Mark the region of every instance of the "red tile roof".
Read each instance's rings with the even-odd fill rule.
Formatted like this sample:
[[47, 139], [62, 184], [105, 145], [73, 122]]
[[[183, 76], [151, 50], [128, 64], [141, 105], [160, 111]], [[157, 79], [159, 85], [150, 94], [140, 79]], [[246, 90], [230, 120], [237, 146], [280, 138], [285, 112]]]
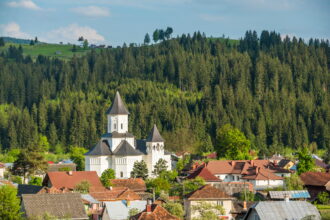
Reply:
[[220, 179], [215, 176], [203, 165], [199, 167], [195, 169], [196, 170], [192, 172], [187, 178], [188, 179], [195, 179], [196, 177], [200, 177], [204, 179], [204, 180], [209, 182], [214, 181], [219, 181], [217, 182], [221, 181]]
[[283, 179], [283, 178], [275, 175], [274, 173], [287, 173], [291, 171], [278, 167], [268, 160], [217, 160], [215, 161], [211, 161], [207, 163], [207, 167], [209, 171], [213, 174], [240, 174], [244, 177], [241, 178], [249, 179], [264, 180], [268, 179], [277, 180]]
[[57, 188], [58, 189], [67, 188], [71, 190], [73, 190], [77, 184], [81, 183], [83, 181], [87, 181], [91, 184], [90, 191], [104, 191], [106, 190], [101, 183], [97, 174], [95, 171], [69, 171], [67, 172], [64, 171], [60, 172], [48, 172], [44, 180], [43, 185]]
[[103, 192], [90, 192], [89, 194], [94, 198], [99, 201], [106, 201], [125, 200], [131, 200], [129, 201], [136, 200], [141, 200], [141, 198], [138, 194], [131, 190], [126, 187], [116, 187], [111, 190], [107, 190]]
[[304, 185], [319, 186], [325, 186], [330, 180], [330, 173], [320, 172], [305, 172], [300, 175], [301, 180], [304, 182]]
[[5, 164], [0, 162], [0, 168], [5, 168]]
[[130, 220], [179, 220], [179, 218], [170, 214], [166, 209], [161, 206], [156, 204], [153, 204], [152, 203], [150, 212], [147, 212], [146, 208], [143, 212], [141, 212], [136, 215], [131, 217]]
[[111, 183], [113, 187], [127, 187], [132, 190], [136, 192], [146, 191], [146, 186], [145, 181], [141, 178], [133, 178], [129, 179], [115, 179], [111, 180]]
[[231, 197], [223, 191], [220, 190], [210, 185], [206, 185], [201, 187], [195, 191], [186, 195], [186, 198], [189, 200], [193, 200], [198, 199], [196, 200], [203, 199], [232, 199], [232, 197]]

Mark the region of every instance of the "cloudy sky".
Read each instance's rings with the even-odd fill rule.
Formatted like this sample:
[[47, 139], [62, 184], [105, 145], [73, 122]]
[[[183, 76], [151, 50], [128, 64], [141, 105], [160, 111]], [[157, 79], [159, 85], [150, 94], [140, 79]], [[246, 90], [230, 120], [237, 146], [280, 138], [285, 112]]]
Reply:
[[234, 39], [238, 39], [243, 36], [246, 30], [255, 30], [259, 33], [263, 30], [275, 30], [283, 35], [296, 36], [306, 39], [313, 38], [330, 39], [330, 0], [325, 0], [0, 0], [0, 36], [8, 36], [20, 38], [33, 38], [37, 36], [41, 41], [57, 43], [61, 41], [75, 43], [79, 36], [83, 36], [93, 43], [102, 43], [116, 46], [125, 43], [142, 43], [145, 33], [151, 33], [157, 28], [173, 27], [175, 36], [184, 33], [192, 33], [198, 30], [209, 36], [220, 36], [224, 35]]

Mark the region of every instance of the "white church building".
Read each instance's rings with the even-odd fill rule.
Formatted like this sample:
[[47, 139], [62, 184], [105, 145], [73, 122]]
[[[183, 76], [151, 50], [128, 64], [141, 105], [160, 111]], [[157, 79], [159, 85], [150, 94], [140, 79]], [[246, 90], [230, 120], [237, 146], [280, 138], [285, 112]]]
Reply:
[[116, 178], [130, 178], [130, 174], [133, 169], [134, 162], [143, 160], [147, 164], [148, 172], [148, 176], [153, 176], [152, 172], [156, 163], [161, 159], [164, 159], [167, 163], [168, 170], [171, 170], [171, 154], [164, 150], [164, 141], [155, 124], [147, 138], [148, 139], [136, 140], [133, 134], [128, 132], [128, 119], [129, 113], [122, 100], [118, 91], [117, 92], [113, 104], [106, 112], [108, 121], [107, 128], [107, 133], [103, 134], [98, 142], [90, 151], [85, 154], [85, 171], [96, 171], [100, 177], [102, 173], [106, 169], [110, 168], [114, 170], [116, 174]]

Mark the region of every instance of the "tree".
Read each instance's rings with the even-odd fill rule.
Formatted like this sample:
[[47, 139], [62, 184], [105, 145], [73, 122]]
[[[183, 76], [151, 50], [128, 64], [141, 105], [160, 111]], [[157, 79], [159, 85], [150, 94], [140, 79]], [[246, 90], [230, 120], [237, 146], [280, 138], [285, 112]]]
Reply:
[[81, 182], [75, 185], [74, 190], [74, 191], [84, 194], [89, 193], [89, 191], [91, 184], [87, 181], [81, 181]]
[[242, 132], [228, 124], [227, 124], [217, 130], [216, 141], [216, 148], [217, 154], [219, 157], [223, 157], [229, 160], [242, 160], [251, 159], [249, 152], [251, 144], [250, 142], [245, 136]]
[[314, 168], [315, 165], [314, 160], [310, 154], [307, 147], [303, 147], [297, 154], [298, 154], [298, 162], [299, 160], [297, 167], [297, 171], [298, 175], [299, 175], [305, 172], [310, 171]]
[[111, 179], [115, 179], [115, 172], [114, 170], [109, 168], [109, 169], [104, 170], [100, 178], [100, 180], [105, 187], [107, 187], [111, 186], [111, 182], [110, 181]]
[[130, 210], [129, 208], [129, 217], [131, 217], [136, 215], [141, 212], [138, 210], [140, 209], [135, 208], [131, 208]]
[[165, 209], [173, 215], [174, 215], [180, 218], [181, 219], [183, 219], [184, 212], [183, 205], [182, 207], [181, 203], [175, 202], [166, 202], [168, 203], [164, 203], [163, 206]]
[[140, 161], [135, 161], [133, 167], [133, 169], [131, 173], [131, 177], [134, 178], [139, 178], [146, 179], [148, 176], [148, 171], [146, 163], [142, 160], [139, 162]]
[[173, 33], [173, 28], [171, 27], [167, 27], [167, 29], [165, 31], [165, 35], [166, 39], [169, 39], [170, 38], [172, 33]]
[[20, 204], [20, 199], [16, 196], [17, 194], [17, 190], [13, 187], [7, 185], [4, 185], [0, 186], [0, 219], [17, 220], [21, 219]]
[[70, 158], [77, 166], [77, 170], [79, 171], [83, 171], [85, 168], [85, 161], [84, 154], [88, 151], [84, 148], [80, 147], [75, 146], [77, 147], [71, 147], [69, 154], [70, 154]]
[[71, 50], [73, 52], [77, 52], [77, 46], [75, 45], [74, 44]]
[[38, 43], [39, 42], [37, 36], [36, 36], [34, 40], [35, 43]]
[[322, 192], [318, 193], [317, 198], [318, 202], [321, 204], [325, 205], [329, 204], [330, 199], [329, 197], [329, 193], [324, 191], [325, 192]]
[[152, 179], [148, 179], [147, 183], [146, 184], [148, 189], [152, 190], [153, 191], [158, 195], [162, 192], [164, 192], [168, 193], [171, 188], [171, 184], [168, 180], [161, 177], [159, 177]]
[[285, 189], [288, 190], [303, 190], [304, 188], [304, 184], [300, 178], [297, 174], [291, 174], [291, 176], [289, 177], [285, 177], [285, 181], [284, 179], [285, 185]]
[[18, 159], [14, 162], [12, 170], [13, 175], [23, 176], [24, 182], [25, 182], [26, 177], [29, 176], [33, 175], [37, 172], [35, 171], [40, 171], [45, 172], [48, 166], [42, 154], [34, 147], [28, 147], [28, 149], [23, 149], [18, 156]]
[[34, 40], [31, 40], [30, 42], [30, 46], [33, 46], [35, 44]]
[[44, 152], [48, 152], [49, 148], [49, 143], [47, 137], [43, 135], [39, 135], [39, 140], [38, 145], [40, 150], [42, 150]]
[[1, 47], [5, 46], [5, 42], [3, 37], [0, 37], [0, 47]]
[[150, 37], [148, 33], [145, 35], [144, 42], [144, 44], [148, 45], [150, 42]]
[[153, 33], [153, 41], [156, 43], [159, 39], [159, 31], [157, 28]]
[[204, 202], [197, 202], [198, 204], [192, 206], [192, 211], [195, 212], [198, 217], [192, 219], [195, 220], [215, 220], [219, 219], [219, 215], [224, 215], [225, 213], [225, 212], [224, 208], [220, 205]]
[[160, 29], [159, 32], [159, 40], [160, 40], [164, 41], [165, 37], [165, 33], [163, 29]]
[[190, 193], [198, 189], [206, 184], [204, 179], [200, 177], [196, 177], [195, 179], [184, 180], [182, 184], [182, 189], [183, 195], [189, 194]]
[[161, 158], [162, 159], [159, 159], [156, 163], [154, 167], [154, 169], [152, 173], [153, 173], [153, 175], [157, 176], [161, 174], [162, 172], [167, 170], [168, 166], [167, 165], [167, 161]]
[[82, 37], [81, 35], [78, 39], [78, 41], [84, 41], [83, 35]]
[[83, 42], [83, 48], [86, 49], [87, 49], [89, 44], [88, 45], [88, 40], [86, 38]]
[[31, 185], [41, 186], [42, 184], [42, 178], [40, 177], [35, 176], [31, 176], [29, 181], [28, 184]]

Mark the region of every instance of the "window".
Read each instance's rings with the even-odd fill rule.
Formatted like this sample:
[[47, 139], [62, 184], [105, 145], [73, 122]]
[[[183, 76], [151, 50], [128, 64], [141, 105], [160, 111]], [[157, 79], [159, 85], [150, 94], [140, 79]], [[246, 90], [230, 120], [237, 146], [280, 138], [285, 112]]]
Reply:
[[120, 177], [123, 178], [123, 172], [120, 172]]
[[222, 206], [223, 206], [223, 201], [218, 200], [217, 203], [218, 207], [219, 205]]
[[114, 124], [114, 129], [118, 129], [116, 127], [116, 124]]
[[121, 123], [121, 129], [123, 129], [123, 123]]

